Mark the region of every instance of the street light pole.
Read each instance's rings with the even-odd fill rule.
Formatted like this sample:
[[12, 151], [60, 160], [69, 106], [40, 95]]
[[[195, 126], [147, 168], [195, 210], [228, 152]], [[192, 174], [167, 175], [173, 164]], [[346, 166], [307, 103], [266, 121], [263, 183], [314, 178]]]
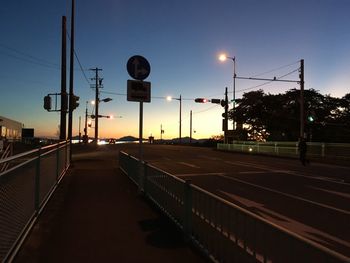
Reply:
[[[233, 114], [235, 110], [235, 87], [236, 71], [236, 62], [235, 57], [232, 58], [233, 62]], [[235, 121], [233, 118], [233, 130], [235, 130]]]
[[88, 111], [88, 107], [87, 107], [89, 102], [87, 101], [86, 102], [85, 120], [84, 131], [84, 137], [86, 141], [87, 138], [87, 123]]
[[[233, 108], [232, 110], [234, 113], [235, 109], [235, 87], [236, 71], [236, 61], [235, 56], [233, 57], [226, 56], [225, 54], [221, 54], [219, 57], [219, 60], [224, 61], [227, 59], [231, 59], [233, 62]], [[235, 121], [233, 118], [233, 130], [235, 130]]]
[[182, 141], [181, 141], [182, 139], [181, 138], [182, 122], [182, 99], [181, 94], [179, 98], [180, 103], [180, 107], [179, 116], [180, 114], [179, 119], [179, 143], [180, 145]]

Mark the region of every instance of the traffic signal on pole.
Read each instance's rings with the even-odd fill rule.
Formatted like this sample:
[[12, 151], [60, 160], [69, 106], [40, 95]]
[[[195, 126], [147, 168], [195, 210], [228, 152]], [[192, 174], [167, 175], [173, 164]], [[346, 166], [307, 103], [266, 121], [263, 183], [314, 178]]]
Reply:
[[221, 100], [219, 99], [211, 99], [211, 103], [220, 104], [221, 102]]
[[197, 103], [204, 103], [208, 102], [208, 99], [204, 98], [196, 98], [195, 101]]
[[78, 96], [72, 95], [71, 100], [72, 98], [72, 102], [71, 106], [72, 104], [72, 108], [73, 110], [76, 109], [79, 105], [79, 101], [80, 97]]
[[44, 97], [44, 109], [47, 109], [45, 110], [50, 111], [52, 107], [51, 97], [48, 95]]
[[228, 102], [225, 100], [221, 100], [220, 104], [221, 104], [222, 107], [224, 107], [228, 105]]

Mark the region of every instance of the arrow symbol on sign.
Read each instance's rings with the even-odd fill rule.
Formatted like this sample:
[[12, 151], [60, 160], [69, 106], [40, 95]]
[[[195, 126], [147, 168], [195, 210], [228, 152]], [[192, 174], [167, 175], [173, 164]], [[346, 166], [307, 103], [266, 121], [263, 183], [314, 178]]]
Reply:
[[137, 59], [138, 58], [134, 59], [133, 63], [134, 67], [134, 72], [137, 79], [138, 77], [138, 72], [139, 72], [138, 68], [139, 64], [139, 60]]
[[138, 59], [137, 58], [133, 61], [134, 69], [135, 77], [138, 78], [139, 76], [139, 74], [144, 75], [146, 75], [148, 72], [148, 70], [144, 68], [143, 67], [139, 69], [139, 67], [140, 63]]

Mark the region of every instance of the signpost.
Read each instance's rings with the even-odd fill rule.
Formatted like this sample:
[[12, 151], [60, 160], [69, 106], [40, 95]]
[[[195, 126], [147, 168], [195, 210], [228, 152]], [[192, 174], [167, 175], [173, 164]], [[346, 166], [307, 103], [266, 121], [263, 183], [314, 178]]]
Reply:
[[140, 113], [139, 122], [139, 146], [140, 172], [139, 177], [140, 181], [139, 186], [139, 190], [142, 190], [143, 186], [142, 171], [142, 162], [143, 156], [142, 152], [143, 132], [143, 102], [151, 102], [151, 83], [143, 81], [145, 79], [149, 76], [151, 68], [149, 62], [144, 57], [137, 55], [130, 57], [127, 63], [127, 70], [129, 74], [134, 80], [127, 80], [127, 100], [130, 101], [139, 102]]

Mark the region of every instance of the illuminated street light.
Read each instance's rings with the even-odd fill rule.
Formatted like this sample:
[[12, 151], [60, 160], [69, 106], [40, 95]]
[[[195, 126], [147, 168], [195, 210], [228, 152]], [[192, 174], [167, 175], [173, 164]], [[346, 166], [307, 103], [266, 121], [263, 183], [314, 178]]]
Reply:
[[[230, 57], [225, 54], [221, 54], [220, 56], [219, 54], [219, 60], [224, 62], [225, 61], [228, 59], [231, 59], [233, 62], [233, 112], [235, 109], [235, 87], [236, 71], [236, 61], [235, 57]], [[235, 122], [233, 119], [233, 130], [235, 130]]]
[[179, 144], [181, 144], [181, 138], [182, 122], [182, 99], [181, 94], [179, 98], [173, 98], [170, 96], [168, 96], [166, 97], [167, 101], [176, 100], [178, 100], [180, 103], [179, 118]]
[[220, 54], [219, 57], [220, 62], [221, 61], [225, 61], [227, 58], [228, 57], [224, 54]]

